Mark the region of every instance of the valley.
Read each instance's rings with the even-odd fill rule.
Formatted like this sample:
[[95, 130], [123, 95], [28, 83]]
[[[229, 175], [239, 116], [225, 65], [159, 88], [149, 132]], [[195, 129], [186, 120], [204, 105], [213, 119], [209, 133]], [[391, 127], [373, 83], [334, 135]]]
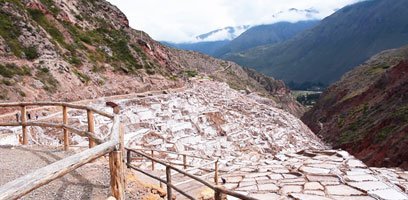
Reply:
[[[240, 198], [248, 200], [408, 200], [408, 84], [408, 48], [407, 1], [391, 0], [350, 1], [338, 9], [325, 4], [301, 8], [286, 3], [270, 16], [273, 23], [225, 20], [233, 25], [195, 36], [194, 42], [179, 43], [153, 39], [146, 32], [132, 28], [134, 14], [121, 12], [111, 0], [0, 0], [0, 171], [0, 199], [96, 199], [111, 200], [138, 199], [147, 200], [184, 199], [190, 195], [199, 200], [234, 200]], [[161, 7], [148, 14], [152, 19], [158, 17]], [[181, 23], [190, 20], [183, 10]], [[161, 27], [166, 31], [174, 29], [169, 23]], [[216, 12], [223, 15], [237, 10], [229, 8], [228, 12]], [[46, 175], [49, 181], [36, 181]], [[202, 18], [197, 27], [206, 26]], [[286, 20], [276, 22], [277, 18], [286, 16]], [[260, 1], [250, 3], [259, 6]]]

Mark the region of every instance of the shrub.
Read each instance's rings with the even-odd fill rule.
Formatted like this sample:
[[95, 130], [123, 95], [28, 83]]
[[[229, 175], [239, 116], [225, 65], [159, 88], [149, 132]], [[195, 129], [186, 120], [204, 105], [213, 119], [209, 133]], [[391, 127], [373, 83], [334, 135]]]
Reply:
[[0, 75], [2, 75], [4, 77], [8, 78], [12, 78], [14, 75], [15, 74], [11, 71], [7, 69], [7, 68], [0, 64]]
[[103, 66], [98, 67], [97, 65], [94, 65], [92, 71], [96, 73], [98, 72], [102, 72], [106, 71], [106, 68]]
[[4, 89], [2, 89], [0, 93], [0, 99], [3, 99], [1, 100], [7, 99], [8, 91]]
[[79, 77], [82, 78], [85, 82], [89, 82], [90, 80], [90, 78], [86, 75], [82, 73], [75, 69], [74, 69], [71, 71]]
[[79, 38], [80, 40], [88, 44], [92, 44], [92, 41], [90, 37], [86, 35], [80, 35]]
[[27, 59], [32, 60], [38, 58], [38, 54], [35, 48], [34, 47], [31, 47], [24, 49], [24, 52], [27, 58]]
[[5, 79], [2, 79], [2, 83], [8, 86], [11, 86], [12, 84], [9, 80]]
[[36, 73], [35, 77], [39, 80], [44, 84], [43, 89], [52, 93], [56, 92], [57, 90], [58, 84], [59, 84], [57, 80], [50, 74], [48, 69], [46, 68], [42, 68]]

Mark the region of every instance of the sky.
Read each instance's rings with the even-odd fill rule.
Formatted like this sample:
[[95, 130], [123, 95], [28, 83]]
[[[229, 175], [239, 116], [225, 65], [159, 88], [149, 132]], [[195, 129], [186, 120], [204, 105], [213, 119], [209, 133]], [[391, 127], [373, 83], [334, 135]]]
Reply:
[[[146, 32], [154, 39], [159, 41], [180, 42], [193, 42], [197, 41], [196, 36], [218, 29], [230, 26], [235, 27], [235, 26], [269, 24], [281, 21], [295, 22], [301, 20], [321, 19], [332, 14], [336, 10], [350, 4], [355, 3], [362, 0], [107, 0], [112, 4], [117, 6], [127, 17], [132, 28]], [[212, 40], [222, 39], [221, 36]]]

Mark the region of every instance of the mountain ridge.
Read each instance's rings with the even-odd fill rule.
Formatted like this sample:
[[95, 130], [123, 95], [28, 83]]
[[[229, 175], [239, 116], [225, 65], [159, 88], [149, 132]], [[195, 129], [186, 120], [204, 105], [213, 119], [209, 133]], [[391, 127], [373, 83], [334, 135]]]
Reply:
[[392, 0], [387, 1], [381, 0], [374, 0], [370, 1], [365, 1], [344, 7], [328, 17], [324, 19], [312, 28], [298, 35], [292, 39], [278, 44], [258, 47], [242, 52], [224, 57], [226, 59], [237, 63], [244, 66], [251, 67], [259, 71], [283, 80], [287, 83], [291, 81], [298, 83], [311, 82], [328, 84], [340, 78], [345, 72], [362, 63], [374, 54], [386, 49], [396, 48], [408, 43], [408, 25], [406, 19], [408, 16], [405, 11], [408, 7], [408, 2], [404, 1]]
[[408, 150], [407, 152], [408, 141], [406, 135], [408, 128], [408, 52], [408, 45], [398, 49], [386, 50], [374, 56], [363, 64], [343, 76], [342, 79], [333, 84], [323, 92], [316, 105], [301, 118], [304, 123], [308, 125], [311, 130], [331, 144], [335, 148], [341, 148], [348, 151], [371, 166], [381, 167], [401, 167], [408, 170]]

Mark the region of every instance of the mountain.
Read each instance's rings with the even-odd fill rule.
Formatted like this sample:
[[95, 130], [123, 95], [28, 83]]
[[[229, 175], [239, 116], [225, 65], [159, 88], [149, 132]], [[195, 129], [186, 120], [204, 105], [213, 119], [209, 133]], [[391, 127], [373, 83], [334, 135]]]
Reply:
[[212, 58], [203, 54], [189, 51], [184, 51], [165, 46], [153, 40], [146, 33], [130, 28], [126, 17], [118, 8], [103, 0], [62, 0], [58, 1], [46, 0], [26, 0], [22, 1], [8, 0], [0, 0], [0, 101], [71, 101], [123, 94], [185, 86], [188, 82], [190, 77], [196, 75], [209, 76], [217, 80], [225, 82], [235, 89], [248, 89], [267, 96], [274, 100], [270, 102], [299, 115], [303, 110], [292, 98], [289, 90], [282, 82], [229, 62]]
[[233, 61], [241, 65], [253, 68], [258, 71], [274, 77], [283, 80], [287, 83], [300, 84], [308, 82], [319, 84], [329, 84], [339, 79], [345, 72], [362, 63], [373, 55], [383, 50], [400, 47], [408, 43], [408, 11], [408, 1], [394, 0], [370, 0], [344, 7], [322, 21], [312, 28], [307, 30], [288, 41], [272, 45], [257, 47], [238, 53], [226, 55], [224, 58], [228, 60]]
[[365, 63], [344, 75], [341, 79], [333, 84], [323, 92], [316, 105], [301, 118], [303, 122], [309, 126], [317, 135], [323, 138], [335, 148], [341, 148], [346, 150], [365, 162], [369, 165], [374, 166], [400, 167], [408, 170], [408, 139], [407, 135], [408, 131], [408, 45], [401, 48], [389, 50], [380, 53], [374, 56]]
[[[162, 42], [163, 44], [180, 49], [196, 51], [215, 57], [220, 58], [229, 53], [234, 53], [249, 49], [253, 47], [281, 42], [292, 38], [296, 35], [300, 33], [314, 25], [319, 21], [315, 20], [311, 20], [309, 21], [302, 21], [294, 23], [286, 22], [280, 22], [272, 24], [255, 26], [248, 29], [248, 26], [242, 26], [242, 29], [229, 27], [198, 36], [199, 42], [185, 43], [180, 43]], [[200, 41], [203, 40], [208, 40], [211, 38], [216, 38], [216, 35], [226, 35], [226, 33], [232, 33], [225, 37], [218, 37], [224, 40], [208, 41]], [[238, 30], [243, 30], [247, 30], [238, 36], [237, 34]]]
[[196, 37], [197, 40], [202, 41], [216, 41], [229, 40], [233, 40], [250, 27], [249, 25], [245, 25], [241, 26], [231, 27], [227, 27], [220, 29], [219, 29], [200, 35]]
[[165, 45], [180, 49], [187, 50], [195, 51], [203, 53], [209, 55], [213, 56], [215, 51], [222, 47], [230, 42], [229, 40], [222, 40], [220, 41], [208, 41], [204, 42], [186, 43], [174, 43], [162, 41], [161, 43], [165, 44]]
[[265, 25], [261, 25], [252, 27], [230, 42], [215, 51], [213, 55], [220, 58], [229, 53], [235, 53], [249, 49], [253, 47], [264, 45], [273, 44], [280, 42], [285, 41], [292, 38], [298, 34], [318, 23], [318, 20], [311, 20], [309, 21], [300, 21], [295, 23], [285, 22], [280, 22], [272, 24]]
[[220, 29], [215, 30], [195, 37], [195, 42], [190, 42], [176, 43], [165, 41], [160, 42], [164, 44], [175, 48], [200, 52], [212, 56], [214, 56], [215, 51], [227, 44], [232, 40], [239, 36], [243, 32], [251, 26], [246, 25], [242, 25], [244, 26], [227, 27]]

